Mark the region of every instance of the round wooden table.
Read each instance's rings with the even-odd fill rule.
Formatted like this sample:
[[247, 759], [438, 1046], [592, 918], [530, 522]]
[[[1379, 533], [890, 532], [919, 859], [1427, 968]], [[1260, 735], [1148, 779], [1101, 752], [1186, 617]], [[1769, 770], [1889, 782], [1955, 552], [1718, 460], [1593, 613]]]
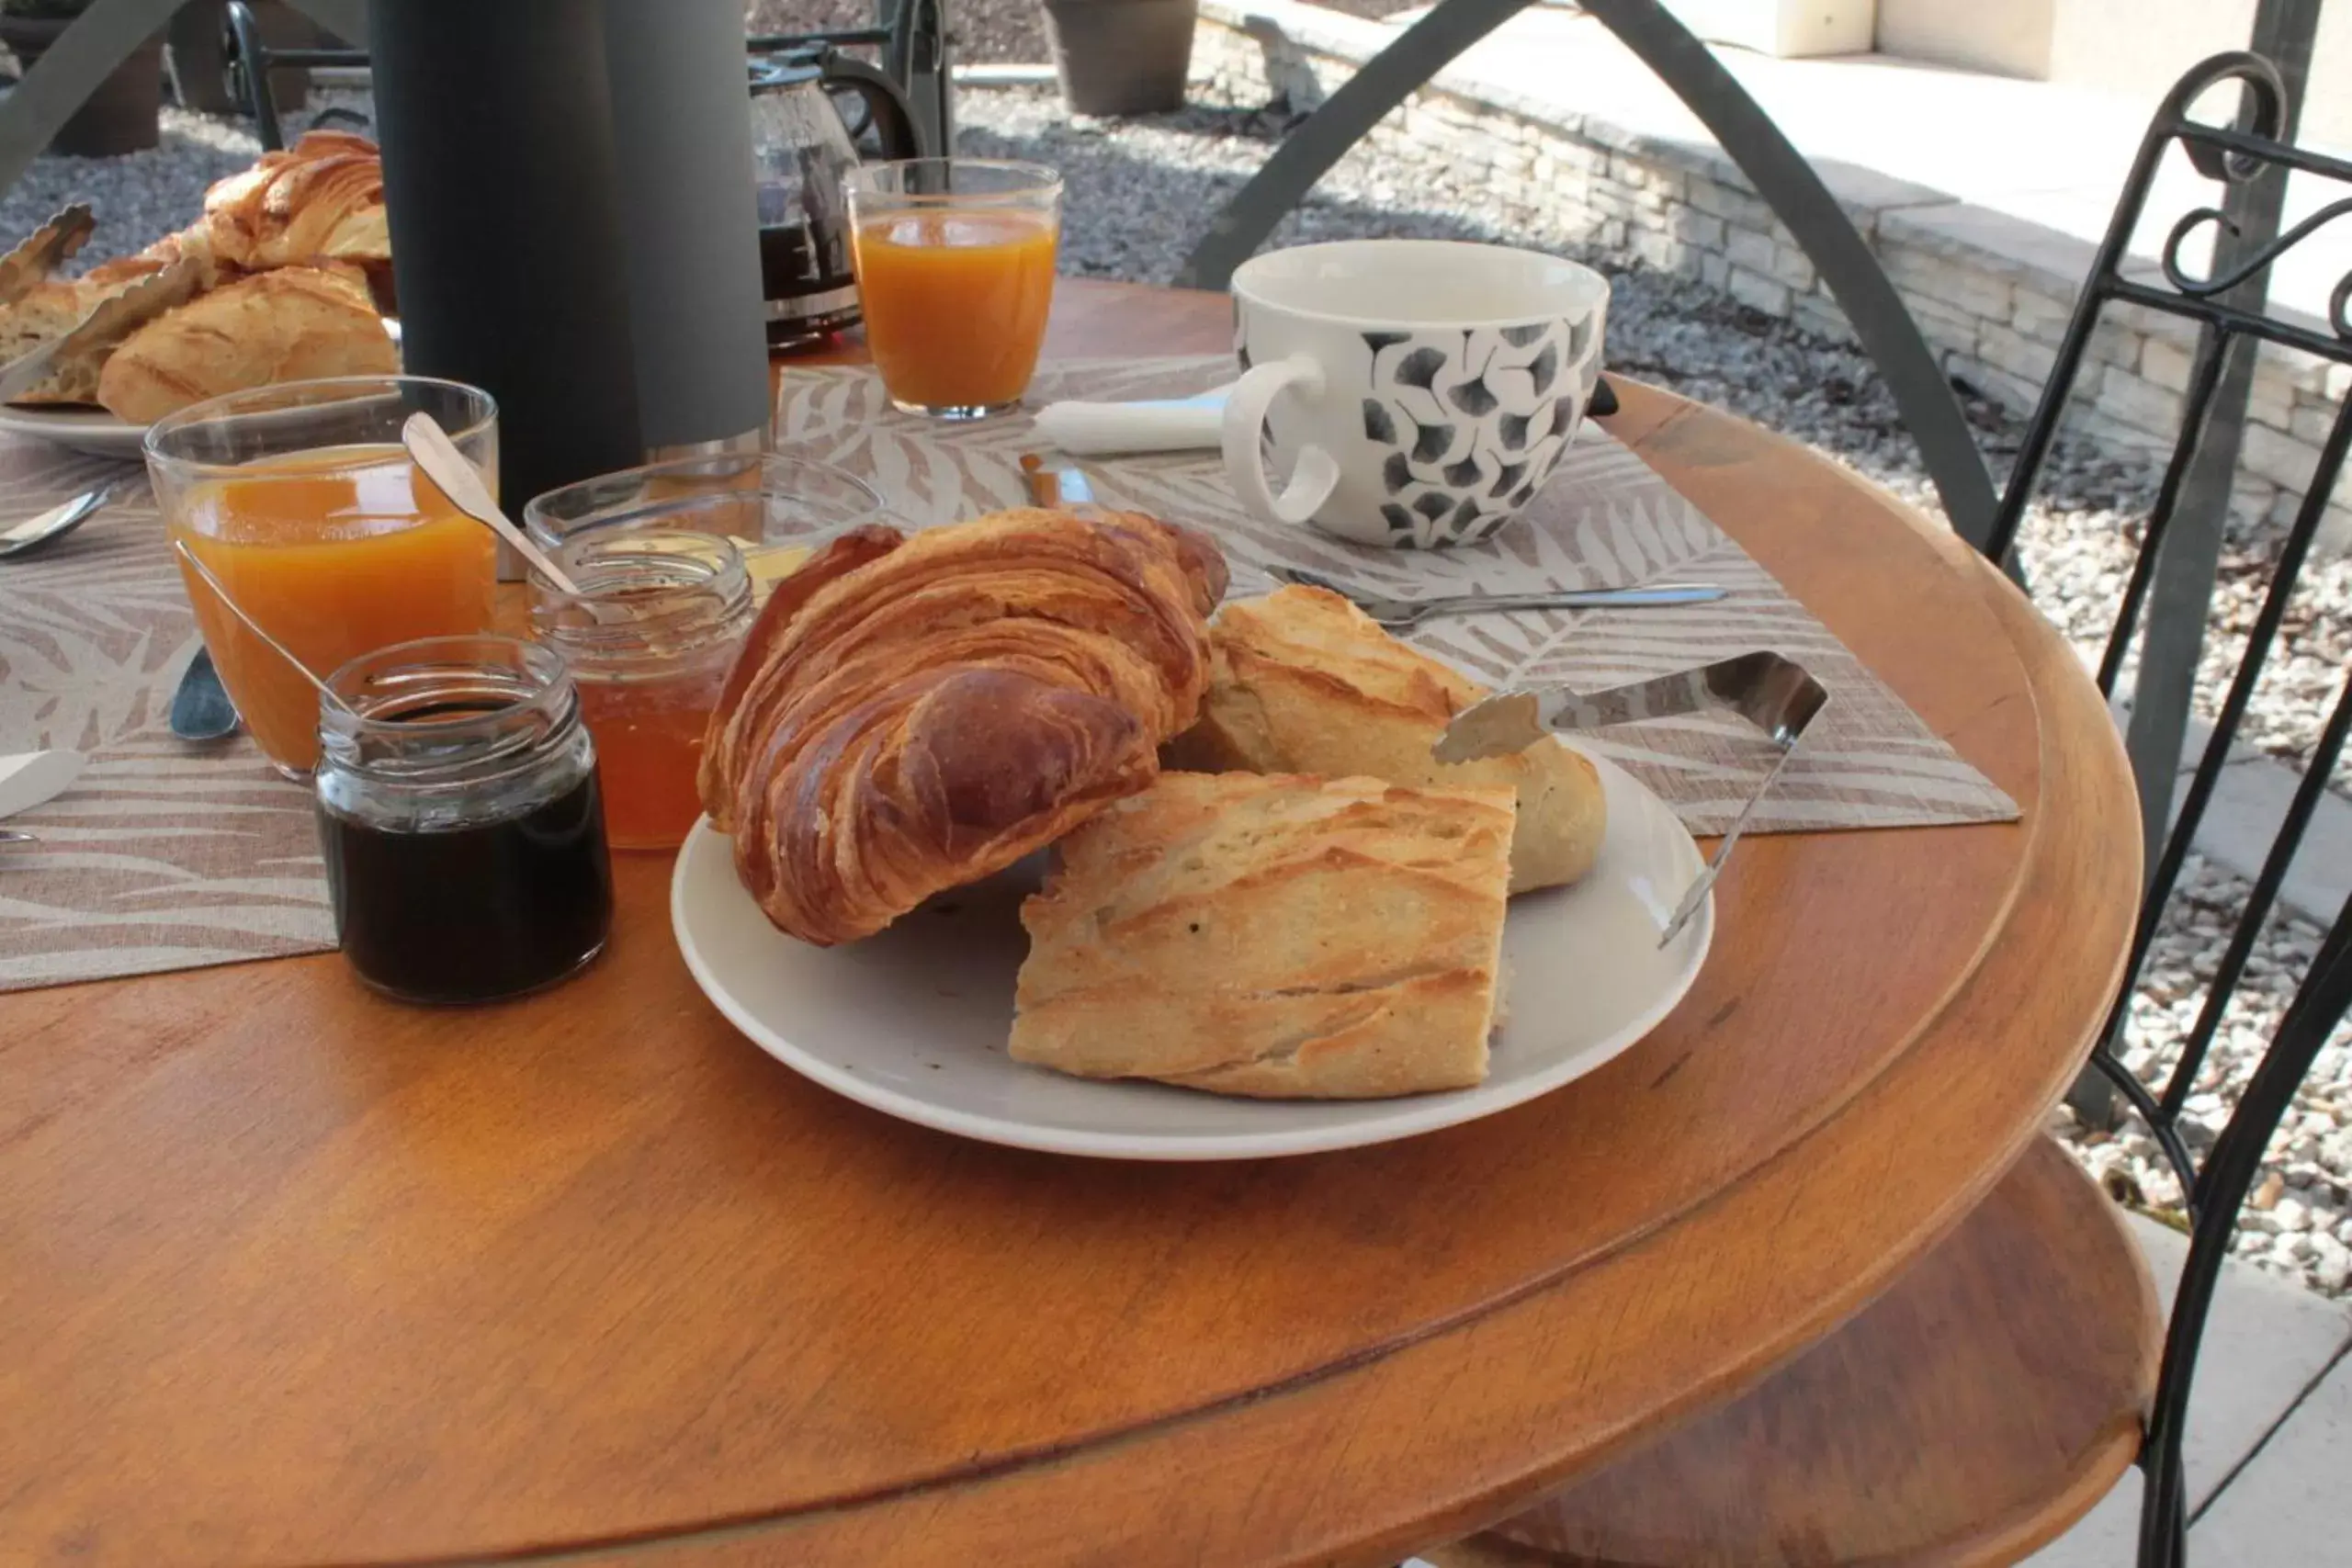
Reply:
[[[1142, 1167], [1016, 1153], [900, 1125], [804, 1082], [734, 1033], [694, 988], [668, 933], [666, 857], [622, 857], [613, 947], [587, 976], [543, 998], [468, 1012], [406, 1009], [368, 995], [330, 955], [0, 997], [0, 1562], [405, 1562], [528, 1552], [595, 1562], [849, 1565], [1379, 1563], [1472, 1529], [1756, 1379], [1852, 1314], [1969, 1211], [2015, 1158], [2072, 1074], [2115, 986], [2138, 888], [2137, 832], [2122, 750], [2073, 653], [1965, 547], [1847, 472], [1725, 415], [1630, 385], [1611, 428], [1784, 581], [1935, 728], [2022, 805], [2018, 824], [1750, 839], [1720, 886], [1716, 948], [1690, 997], [1647, 1041], [1591, 1077], [1492, 1120], [1380, 1148], [1251, 1165]], [[1054, 352], [1095, 355], [1216, 351], [1229, 333], [1222, 298], [1070, 282], [1057, 305]]]

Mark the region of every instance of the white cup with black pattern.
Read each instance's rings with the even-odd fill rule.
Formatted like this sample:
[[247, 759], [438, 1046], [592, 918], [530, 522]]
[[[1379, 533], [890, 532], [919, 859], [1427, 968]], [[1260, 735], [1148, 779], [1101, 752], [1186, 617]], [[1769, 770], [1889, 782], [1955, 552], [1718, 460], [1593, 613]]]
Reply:
[[[1544, 253], [1458, 242], [1374, 240], [1312, 244], [1259, 255], [1234, 272], [1238, 355], [1244, 372], [1227, 400], [1220, 436], [1229, 481], [1246, 508], [1270, 522], [1308, 525], [1359, 544], [1419, 548], [1477, 543], [1493, 536], [1536, 494], [1573, 440], [1600, 376], [1609, 282], [1594, 270]], [[1278, 491], [1268, 479], [1267, 461], [1284, 478]]]

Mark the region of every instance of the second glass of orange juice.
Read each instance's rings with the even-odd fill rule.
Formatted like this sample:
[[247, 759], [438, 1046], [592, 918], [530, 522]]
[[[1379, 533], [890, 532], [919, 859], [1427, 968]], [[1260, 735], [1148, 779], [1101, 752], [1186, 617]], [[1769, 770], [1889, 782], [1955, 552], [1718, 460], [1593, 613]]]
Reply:
[[1044, 336], [1053, 289], [1062, 183], [1057, 172], [1042, 164], [982, 159], [927, 158], [862, 164], [843, 175], [852, 220], [853, 251], [869, 349], [891, 400], [904, 411], [951, 419], [984, 418], [1016, 406], [1034, 372]]
[[[457, 383], [406, 377], [366, 377], [281, 384], [208, 400], [161, 420], [149, 430], [144, 451], [168, 534], [199, 558], [242, 613], [322, 677], [369, 650], [416, 638], [493, 630], [497, 541], [488, 529], [459, 513], [412, 465], [400, 443], [401, 423], [416, 411], [433, 414], [494, 490], [497, 467], [496, 409], [487, 393]], [[202, 636], [230, 697], [265, 755], [288, 776], [305, 777], [316, 762], [319, 700], [313, 686], [220, 601], [214, 589], [183, 563], [183, 575]]]

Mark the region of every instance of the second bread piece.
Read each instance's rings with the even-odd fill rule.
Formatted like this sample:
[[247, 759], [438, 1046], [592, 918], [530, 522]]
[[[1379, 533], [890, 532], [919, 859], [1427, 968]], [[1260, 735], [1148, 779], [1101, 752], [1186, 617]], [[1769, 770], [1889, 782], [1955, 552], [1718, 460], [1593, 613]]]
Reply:
[[1511, 852], [1512, 893], [1577, 881], [1592, 866], [1606, 829], [1605, 804], [1598, 774], [1589, 761], [1551, 737], [1518, 754], [1459, 765], [1438, 764], [1430, 750], [1453, 716], [1488, 693], [1476, 682], [1388, 634], [1345, 598], [1323, 590], [1292, 585], [1267, 596], [1227, 604], [1212, 627], [1213, 673], [1199, 723], [1170, 747], [1167, 763], [1178, 768], [1372, 776], [1406, 785], [1502, 786], [1515, 792], [1519, 815]]
[[374, 308], [365, 279], [356, 268], [333, 265], [285, 267], [244, 277], [208, 292], [137, 330], [110, 355], [96, 380], [98, 401], [125, 421], [143, 424], [205, 398], [274, 383], [338, 376], [398, 373], [400, 357]]
[[1117, 803], [1061, 842], [1062, 865], [1021, 913], [1034, 945], [1019, 974], [1012, 1057], [1088, 1077], [1146, 1077], [1220, 1093], [1255, 1097], [1370, 1098], [1467, 1087], [1483, 1081], [1495, 1017], [1513, 807], [1508, 789], [1409, 790], [1365, 778], [1329, 780], [1238, 773], [1163, 775], [1146, 792]]

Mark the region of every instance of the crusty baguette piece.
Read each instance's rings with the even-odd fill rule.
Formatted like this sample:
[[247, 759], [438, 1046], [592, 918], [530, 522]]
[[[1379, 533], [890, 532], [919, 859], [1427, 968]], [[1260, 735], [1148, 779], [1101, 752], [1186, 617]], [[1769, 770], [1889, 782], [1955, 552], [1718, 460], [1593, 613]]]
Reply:
[[1483, 1080], [1496, 1013], [1513, 807], [1508, 788], [1408, 789], [1369, 779], [1232, 774], [1164, 773], [1147, 792], [1115, 803], [1060, 843], [1061, 865], [1021, 912], [1034, 945], [1019, 974], [1012, 1057], [1087, 1077], [1145, 1077], [1225, 1094], [1268, 1098], [1373, 1098], [1467, 1087]]
[[1261, 598], [1228, 603], [1212, 626], [1213, 675], [1198, 724], [1170, 745], [1164, 759], [1171, 768], [1370, 776], [1406, 785], [1502, 786], [1517, 795], [1517, 826], [1511, 852], [1511, 892], [1575, 882], [1591, 868], [1606, 829], [1605, 802], [1597, 773], [1589, 761], [1551, 737], [1515, 755], [1453, 766], [1435, 762], [1430, 749], [1455, 714], [1489, 694], [1477, 682], [1393, 637], [1340, 594], [1293, 585]]
[[396, 373], [400, 358], [374, 307], [365, 278], [355, 266], [322, 265], [277, 268], [231, 282], [166, 313], [131, 334], [107, 360], [95, 387], [98, 402], [126, 421], [141, 424], [211, 396], [282, 381], [335, 376]]

